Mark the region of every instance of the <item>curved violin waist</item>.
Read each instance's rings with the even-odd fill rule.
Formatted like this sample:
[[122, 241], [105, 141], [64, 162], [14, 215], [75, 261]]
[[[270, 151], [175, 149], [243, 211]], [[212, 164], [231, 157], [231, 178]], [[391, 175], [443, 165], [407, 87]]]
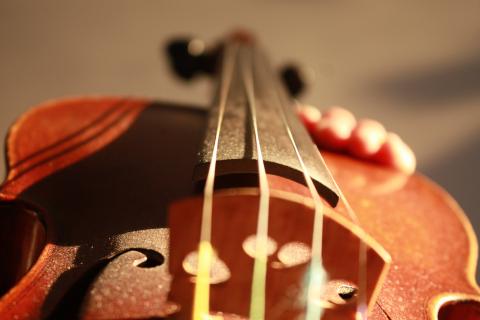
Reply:
[[[97, 97], [52, 101], [33, 109], [24, 115], [12, 126], [7, 139], [8, 174], [0, 190], [0, 231], [2, 242], [0, 265], [0, 319], [74, 318], [105, 319], [167, 317], [189, 319], [192, 312], [199, 258], [196, 248], [204, 199], [199, 194], [199, 184], [192, 181], [192, 175], [209, 117], [202, 109], [185, 106], [176, 106], [138, 99], [110, 97]], [[364, 293], [367, 298], [370, 319], [478, 319], [480, 292], [474, 278], [477, 256], [477, 242], [471, 226], [456, 202], [443, 190], [420, 175], [408, 176], [340, 155], [325, 153], [324, 157], [333, 176], [356, 213], [359, 224], [353, 222], [342, 202], [336, 208], [324, 200], [323, 267], [328, 275], [325, 288], [318, 294], [324, 319], [354, 319], [356, 302]], [[246, 172], [245, 176], [233, 175], [215, 190], [212, 222], [213, 270], [209, 280], [210, 312], [228, 318], [248, 318], [251, 306], [252, 279], [257, 252], [254, 235], [258, 216], [259, 189]], [[305, 314], [306, 303], [305, 283], [310, 271], [314, 207], [308, 188], [296, 180], [277, 174], [268, 175], [271, 190], [266, 269], [265, 313], [267, 319], [291, 319]], [[361, 246], [367, 246], [366, 293], [359, 292], [358, 251]], [[243, 184], [228, 185], [242, 179]]]

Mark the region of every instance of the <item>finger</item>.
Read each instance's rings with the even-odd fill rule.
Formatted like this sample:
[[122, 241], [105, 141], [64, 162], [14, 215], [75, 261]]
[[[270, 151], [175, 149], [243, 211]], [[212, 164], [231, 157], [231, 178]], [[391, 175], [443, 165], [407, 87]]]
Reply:
[[314, 138], [319, 145], [326, 148], [334, 150], [345, 150], [347, 146], [353, 130], [356, 124], [356, 120], [352, 113], [340, 107], [335, 107], [326, 111], [316, 125], [313, 131]]
[[412, 174], [415, 170], [416, 164], [416, 160], [415, 156], [413, 152], [397, 134], [391, 133], [387, 133], [386, 139], [384, 143], [378, 152], [373, 157], [374, 160], [382, 164], [393, 168], [403, 172], [407, 174]]
[[298, 106], [298, 114], [300, 118], [309, 131], [312, 132], [322, 117], [322, 113], [316, 107], [306, 104]]
[[348, 146], [348, 152], [357, 157], [367, 159], [371, 157], [378, 152], [384, 143], [386, 139], [387, 133], [383, 125], [377, 121], [369, 119], [363, 119], [358, 121], [356, 127], [352, 131], [350, 139]]
[[304, 124], [310, 132], [312, 132], [321, 118], [321, 112], [315, 107], [308, 105], [301, 105], [298, 109], [298, 113], [300, 117]]

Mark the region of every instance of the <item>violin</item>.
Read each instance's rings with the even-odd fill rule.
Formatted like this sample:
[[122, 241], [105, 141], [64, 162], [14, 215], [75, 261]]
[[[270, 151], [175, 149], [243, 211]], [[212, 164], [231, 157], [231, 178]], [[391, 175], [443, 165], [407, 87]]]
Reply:
[[303, 85], [292, 71], [283, 74], [291, 85], [286, 88], [256, 40], [248, 34], [236, 33], [208, 52], [195, 40], [176, 40], [167, 49], [176, 74], [188, 79], [200, 73], [211, 75], [217, 85], [210, 109], [129, 97], [84, 97], [49, 101], [29, 110], [11, 126], [6, 142], [7, 176], [0, 188], [0, 319], [278, 319], [467, 320], [480, 319], [480, 290], [474, 278], [478, 247], [473, 229], [460, 207], [443, 189], [419, 174], [409, 175], [339, 154], [319, 151], [297, 116], [291, 93], [297, 93]]

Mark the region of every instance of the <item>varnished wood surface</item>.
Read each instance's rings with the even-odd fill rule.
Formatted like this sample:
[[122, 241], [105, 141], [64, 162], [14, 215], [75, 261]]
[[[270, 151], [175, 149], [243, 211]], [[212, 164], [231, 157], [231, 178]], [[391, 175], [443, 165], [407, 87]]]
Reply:
[[[166, 205], [172, 201], [192, 194], [194, 187], [191, 182], [192, 172], [186, 168], [193, 168], [198, 145], [202, 136], [204, 113], [190, 109], [179, 109], [164, 105], [150, 104], [130, 126], [127, 134], [122, 135], [107, 145], [103, 144], [96, 149], [89, 148], [87, 143], [60, 156], [64, 158], [74, 157], [74, 164], [59, 170], [33, 185], [17, 191], [15, 199], [35, 205], [47, 229], [47, 244], [35, 266], [22, 281], [0, 301], [0, 318], [17, 316], [21, 319], [39, 319], [52, 314], [68, 319], [81, 307], [82, 301], [70, 292], [83, 291], [80, 284], [89, 281], [87, 271], [105, 264], [106, 259], [112, 258], [131, 248], [149, 248], [166, 256], [165, 251], [161, 249], [163, 229], [166, 219]], [[60, 120], [52, 117], [59, 108], [77, 109], [75, 113], [91, 114], [90, 123], [95, 122], [99, 113], [93, 111], [96, 107], [110, 104], [110, 108], [116, 107], [123, 98], [102, 100], [93, 98], [65, 101], [41, 107], [53, 112], [46, 117], [33, 117], [38, 120], [37, 126], [47, 129], [64, 119], [71, 131], [59, 136], [53, 131], [54, 136], [43, 140], [57, 144], [67, 135], [80, 130], [85, 124], [68, 115]], [[144, 109], [147, 103], [140, 100], [134, 100], [126, 103], [136, 112]], [[103, 134], [108, 135], [123, 129], [121, 122]], [[11, 196], [2, 189], [5, 201], [13, 201]], [[14, 146], [8, 150], [9, 155], [19, 153]], [[17, 132], [28, 134], [30, 131], [18, 128]], [[56, 159], [44, 166], [47, 171]], [[145, 235], [142, 230], [158, 230]], [[11, 184], [6, 183], [6, 190], [10, 190]], [[79, 149], [82, 156], [77, 157]], [[60, 305], [60, 301], [69, 301]], [[70, 308], [61, 309], [62, 305]]]
[[[114, 98], [110, 99], [80, 99], [81, 105], [73, 100], [46, 105], [44, 110], [59, 108], [65, 111], [20, 120], [38, 129], [34, 135], [17, 123], [15, 141], [30, 141], [32, 147], [8, 144], [9, 164], [13, 172], [15, 165], [29, 167], [28, 162], [42, 164], [25, 174], [14, 183], [7, 180], [0, 191], [3, 201], [22, 201], [35, 207], [47, 229], [47, 244], [32, 268], [0, 301], [0, 318], [33, 319], [60, 316], [70, 318], [78, 310], [89, 310], [80, 299], [96, 284], [96, 276], [110, 260], [134, 249], [149, 249], [168, 257], [165, 247], [161, 245], [166, 224], [166, 208], [170, 202], [192, 195], [191, 174], [197, 149], [205, 123], [205, 115], [201, 112], [153, 104], [147, 101]], [[363, 229], [383, 246], [392, 258], [392, 264], [370, 319], [409, 319], [416, 320], [431, 319], [441, 303], [466, 299], [479, 300], [479, 290], [474, 280], [477, 246], [475, 235], [460, 208], [443, 190], [419, 175], [409, 177], [369, 164], [332, 154], [326, 154], [326, 159], [336, 179], [358, 215]], [[67, 138], [97, 120], [101, 112], [93, 111], [98, 106], [114, 105], [123, 100], [136, 116], [110, 130], [116, 134], [98, 140], [100, 144], [93, 147], [63, 148], [76, 138]], [[142, 284], [123, 281], [133, 297]], [[69, 111], [79, 112], [87, 118], [78, 123]], [[55, 148], [66, 151], [43, 163]], [[63, 133], [53, 130], [54, 124], [65, 122]], [[145, 307], [144, 314], [139, 311], [136, 318], [153, 314]], [[102, 120], [92, 126], [99, 130]], [[9, 173], [9, 178], [14, 180], [17, 173]], [[342, 205], [336, 211], [344, 215]], [[164, 268], [164, 263], [154, 268]]]
[[[47, 103], [28, 112], [13, 125], [9, 133], [7, 142], [8, 174], [5, 182], [2, 186], [1, 193], [2, 197], [14, 199], [26, 188], [45, 177], [93, 153], [108, 144], [125, 131], [131, 124], [146, 105], [147, 101], [135, 100], [137, 101], [115, 98], [105, 98], [94, 102], [90, 99], [77, 99], [69, 101]], [[89, 107], [93, 102], [96, 107]]]
[[[373, 117], [400, 135], [415, 151], [421, 172], [431, 177], [450, 192], [469, 215], [473, 225], [480, 232], [480, 203], [476, 193], [480, 179], [480, 171], [472, 170], [480, 161], [479, 121], [480, 117], [480, 81], [476, 81], [478, 73], [468, 70], [477, 70], [479, 53], [475, 40], [480, 25], [478, 1], [445, 2], [440, 5], [436, 2], [390, 2], [375, 0], [359, 11], [356, 2], [335, 2], [310, 1], [302, 4], [269, 2], [255, 3], [255, 11], [250, 2], [228, 3], [220, 0], [170, 4], [154, 1], [140, 4], [129, 2], [118, 6], [115, 0], [105, 0], [102, 6], [93, 7], [87, 2], [61, 2], [50, 0], [19, 6], [16, 0], [2, 0], [1, 39], [5, 44], [0, 52], [0, 94], [1, 100], [0, 139], [4, 138], [13, 121], [31, 106], [50, 98], [87, 93], [109, 93], [156, 97], [161, 100], [208, 105], [211, 101], [208, 91], [210, 80], [200, 79], [191, 85], [181, 85], [168, 71], [164, 58], [159, 56], [158, 47], [176, 35], [199, 36], [209, 43], [223, 37], [233, 26], [248, 27], [258, 35], [275, 59], [275, 66], [280, 67], [286, 62], [299, 62], [316, 73], [315, 80], [302, 100], [324, 110], [331, 105], [345, 106], [359, 117]], [[215, 25], [205, 22], [205, 16], [215, 13]], [[296, 21], [296, 28], [288, 28], [286, 21]], [[5, 169], [2, 161], [0, 176], [4, 177]], [[125, 28], [125, 21], [129, 21], [133, 28]], [[244, 22], [234, 26], [231, 20]], [[109, 14], [114, 6], [116, 15]]]

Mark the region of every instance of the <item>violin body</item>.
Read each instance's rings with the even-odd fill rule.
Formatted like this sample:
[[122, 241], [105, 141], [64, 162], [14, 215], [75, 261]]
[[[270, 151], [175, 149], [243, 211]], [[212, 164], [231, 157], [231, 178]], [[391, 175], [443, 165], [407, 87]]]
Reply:
[[[172, 280], [167, 261], [175, 248], [169, 248], [168, 211], [173, 202], [194, 195], [196, 191], [191, 179], [196, 156], [206, 125], [207, 113], [202, 109], [185, 106], [176, 106], [139, 99], [108, 97], [95, 97], [53, 101], [32, 109], [15, 122], [9, 133], [6, 144], [8, 175], [0, 189], [0, 237], [2, 241], [0, 255], [0, 319], [105, 319], [188, 318], [178, 315], [182, 307], [170, 294]], [[391, 255], [391, 263], [368, 319], [382, 320], [393, 319], [479, 319], [480, 291], [474, 279], [477, 256], [477, 241], [472, 228], [461, 209], [447, 193], [426, 178], [417, 174], [410, 176], [338, 154], [324, 153], [325, 159], [336, 180], [356, 212], [362, 227]], [[308, 191], [303, 185], [273, 176], [269, 177], [273, 189], [309, 199]], [[341, 204], [331, 211], [346, 217], [345, 209]], [[226, 302], [230, 297], [217, 297], [216, 305]]]

